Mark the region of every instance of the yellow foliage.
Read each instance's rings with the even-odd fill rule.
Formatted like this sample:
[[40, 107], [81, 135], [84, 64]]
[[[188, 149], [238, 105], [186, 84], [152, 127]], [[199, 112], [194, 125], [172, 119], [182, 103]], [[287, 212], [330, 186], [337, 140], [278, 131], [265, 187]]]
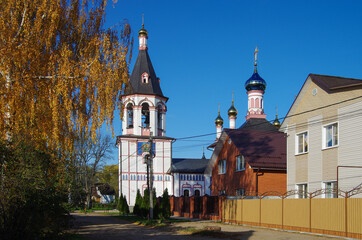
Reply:
[[93, 140], [102, 123], [106, 123], [111, 127], [114, 117], [114, 109], [121, 109], [120, 97], [128, 83], [129, 73], [129, 65], [133, 41], [130, 35], [131, 28], [126, 22], [118, 28], [104, 29], [103, 25], [107, 0], [90, 1], [70, 0], [38, 0], [26, 1], [0, 0], [0, 120], [0, 130], [1, 138], [5, 139], [8, 134], [25, 136], [37, 143], [39, 148], [61, 149], [71, 151], [74, 137], [79, 130], [89, 129], [93, 135]]

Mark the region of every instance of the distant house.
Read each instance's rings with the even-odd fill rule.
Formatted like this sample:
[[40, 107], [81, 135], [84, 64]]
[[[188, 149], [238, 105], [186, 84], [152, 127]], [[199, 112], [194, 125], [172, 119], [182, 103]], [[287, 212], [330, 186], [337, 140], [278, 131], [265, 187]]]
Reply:
[[288, 135], [287, 146], [288, 146], [287, 159], [288, 167], [287, 190], [297, 190], [301, 193], [296, 197], [307, 198], [307, 194], [325, 188], [324, 194], [318, 196], [326, 198], [337, 197], [337, 188], [347, 192], [362, 184], [362, 80], [324, 75], [310, 74], [307, 78], [280, 128]]
[[209, 160], [204, 157], [200, 159], [180, 158], [173, 158], [171, 168], [169, 172], [172, 175], [174, 184], [173, 189], [174, 196], [197, 196], [210, 195], [209, 182], [209, 178], [205, 178], [204, 173]]
[[224, 129], [215, 147], [209, 163], [204, 174], [211, 177], [211, 195], [241, 196], [246, 194], [255, 195], [273, 191], [284, 193], [286, 190], [286, 137], [284, 133], [278, 131], [276, 127], [264, 119], [250, 118], [240, 129]]
[[116, 193], [114, 188], [108, 184], [106, 183], [96, 183], [92, 189], [92, 197], [95, 201], [103, 204], [110, 203], [114, 201], [115, 201], [115, 195]]

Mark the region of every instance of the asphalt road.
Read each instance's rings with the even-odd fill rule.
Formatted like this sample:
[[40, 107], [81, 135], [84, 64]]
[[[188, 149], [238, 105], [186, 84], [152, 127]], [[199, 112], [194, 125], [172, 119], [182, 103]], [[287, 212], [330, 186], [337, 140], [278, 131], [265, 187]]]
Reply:
[[[73, 213], [74, 221], [74, 231], [85, 239], [110, 240], [120, 239], [125, 240], [132, 239], [158, 239], [162, 240], [197, 239], [216, 239], [249, 240], [280, 240], [311, 240], [334, 239], [338, 238], [306, 234], [295, 233], [258, 228], [233, 225], [227, 224], [217, 223], [209, 221], [198, 221], [174, 223], [170, 226], [161, 228], [152, 228], [140, 226], [110, 216], [106, 216], [98, 213]], [[178, 232], [180, 230], [189, 227], [204, 229], [207, 226], [214, 226], [221, 227], [221, 232], [217, 232], [214, 234], [207, 234], [207, 236], [193, 235]]]

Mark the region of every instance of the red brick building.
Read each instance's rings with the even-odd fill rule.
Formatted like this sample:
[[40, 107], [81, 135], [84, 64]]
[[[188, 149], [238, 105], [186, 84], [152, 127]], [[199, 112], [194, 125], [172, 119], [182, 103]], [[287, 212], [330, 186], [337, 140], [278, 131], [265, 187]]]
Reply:
[[245, 82], [245, 86], [248, 96], [248, 109], [245, 123], [239, 128], [235, 130], [235, 121], [237, 117], [237, 112], [233, 102], [228, 112], [230, 129], [222, 129], [223, 125], [223, 120], [219, 113], [215, 121], [217, 136], [216, 143], [210, 145], [214, 150], [208, 165], [204, 174], [211, 178], [211, 182], [210, 186], [212, 195], [226, 195], [231, 196], [249, 194], [260, 194], [271, 191], [276, 191], [280, 193], [286, 192], [286, 135], [279, 131], [280, 123], [277, 118], [277, 115], [273, 124], [266, 120], [266, 116], [264, 113], [264, 100], [263, 96], [266, 88], [266, 81], [259, 76], [257, 69], [257, 56], [258, 50], [256, 47], [255, 52], [255, 67], [254, 72], [250, 78]]
[[224, 195], [232, 196], [248, 194], [264, 193], [270, 191], [276, 191], [282, 193], [286, 192], [286, 138], [285, 134], [280, 132], [271, 124], [264, 119], [250, 119], [239, 129], [224, 129], [216, 145], [207, 169], [206, 173], [211, 176], [211, 195]]

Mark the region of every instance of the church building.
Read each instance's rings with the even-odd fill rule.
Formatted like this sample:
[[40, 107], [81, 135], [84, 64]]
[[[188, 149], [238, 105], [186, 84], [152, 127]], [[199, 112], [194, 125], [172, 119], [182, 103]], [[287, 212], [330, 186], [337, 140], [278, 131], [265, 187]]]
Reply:
[[266, 87], [266, 81], [261, 78], [257, 70], [257, 48], [255, 54], [255, 69], [253, 74], [245, 83], [245, 87], [248, 97], [248, 108], [245, 122], [237, 129], [235, 129], [237, 115], [237, 111], [233, 102], [228, 112], [229, 118], [229, 128], [223, 129], [223, 120], [219, 112], [218, 116], [215, 121], [217, 135], [216, 142], [208, 147], [213, 149], [213, 153], [204, 174], [212, 179], [210, 184], [211, 195], [222, 195], [235, 196], [256, 195], [272, 191], [283, 193], [286, 191], [286, 135], [279, 131], [280, 123], [277, 118], [271, 123], [265, 119], [264, 106], [264, 94]]
[[[156, 190], [157, 197], [161, 195], [166, 187], [170, 195], [173, 195], [173, 178], [166, 172], [171, 168], [172, 150], [172, 142], [174, 139], [166, 136], [166, 115], [167, 109], [166, 105], [168, 98], [164, 96], [160, 86], [160, 80], [157, 76], [148, 53], [148, 48], [147, 44], [148, 34], [143, 24], [142, 28], [139, 32], [139, 53], [129, 81], [129, 90], [122, 97], [122, 103], [124, 107], [122, 126], [122, 135], [117, 137], [117, 143], [119, 151], [119, 195], [123, 194], [126, 198], [130, 206], [134, 206], [137, 190], [139, 189], [142, 195], [147, 186], [147, 172], [149, 171], [146, 160], [149, 156], [151, 146], [152, 147], [153, 157], [153, 186]], [[150, 136], [153, 140], [153, 145], [150, 144]]]

